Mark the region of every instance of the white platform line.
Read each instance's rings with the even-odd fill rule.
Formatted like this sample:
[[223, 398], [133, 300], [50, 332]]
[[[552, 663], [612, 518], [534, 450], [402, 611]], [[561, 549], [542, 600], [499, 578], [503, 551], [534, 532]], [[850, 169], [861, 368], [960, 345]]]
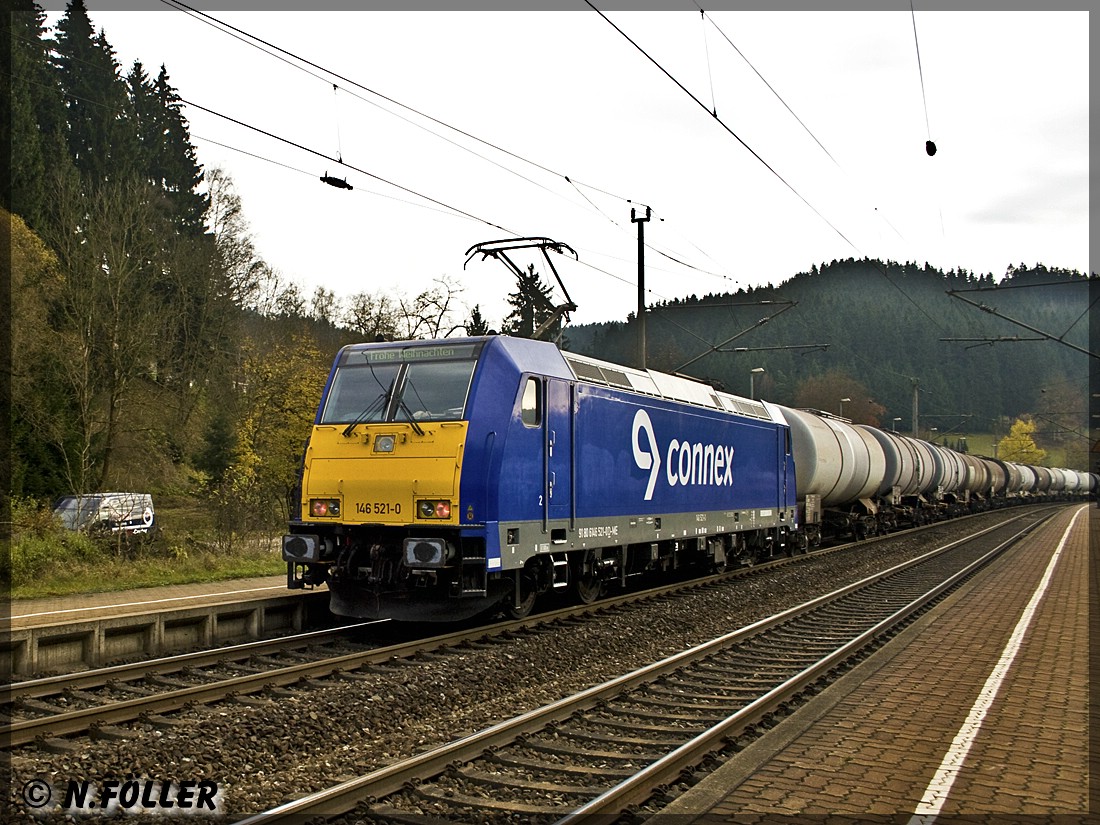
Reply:
[[1073, 517], [1051, 559], [1037, 588], [1024, 610], [997, 664], [986, 681], [967, 717], [954, 739], [937, 772], [929, 784], [908, 825], [931, 825], [940, 813], [945, 802], [979, 731], [986, 714], [997, 694], [1006, 675], [1018, 652], [1039, 603], [1047, 590], [1057, 563], [1073, 528], [1085, 508], [1080, 508]]

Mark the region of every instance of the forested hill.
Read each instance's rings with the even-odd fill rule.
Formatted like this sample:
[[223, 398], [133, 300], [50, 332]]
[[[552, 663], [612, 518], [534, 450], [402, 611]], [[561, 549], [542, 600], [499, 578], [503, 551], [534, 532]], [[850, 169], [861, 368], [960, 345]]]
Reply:
[[[1040, 335], [948, 295], [948, 290], [992, 289], [994, 278], [960, 271], [943, 272], [927, 266], [848, 259], [813, 268], [780, 285], [673, 301], [653, 306], [648, 316], [648, 367], [708, 379], [739, 395], [749, 394], [751, 369], [765, 368], [755, 376], [756, 395], [768, 400], [838, 411], [840, 397], [850, 397], [845, 414], [887, 422], [900, 416], [899, 428], [910, 430], [914, 379], [919, 382], [921, 426], [960, 432], [965, 415], [969, 432], [993, 432], [1005, 416], [1044, 415], [1057, 419], [1059, 428], [1085, 430], [1088, 355], [1052, 340], [995, 340], [1005, 338], [1035, 339]], [[966, 299], [1088, 350], [1088, 278], [1076, 272], [1020, 265], [995, 284], [997, 290], [961, 293]], [[568, 331], [568, 349], [628, 365], [637, 363], [637, 325], [632, 317], [628, 322], [572, 326]], [[817, 404], [803, 404], [808, 394]]]

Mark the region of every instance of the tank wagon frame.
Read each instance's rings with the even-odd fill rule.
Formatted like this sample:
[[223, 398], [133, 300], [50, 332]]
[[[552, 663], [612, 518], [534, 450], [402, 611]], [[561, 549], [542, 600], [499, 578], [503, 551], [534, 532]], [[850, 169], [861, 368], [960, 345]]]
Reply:
[[683, 377], [625, 367], [559, 350], [554, 344], [502, 336], [350, 345], [336, 355], [304, 453], [298, 511], [282, 541], [290, 589], [329, 585], [332, 612], [350, 617], [453, 621], [499, 607], [515, 617], [529, 612], [539, 594], [565, 590], [584, 602], [636, 576], [692, 568], [715, 569], [805, 549], [832, 528], [862, 535], [1017, 494], [1072, 489], [1096, 481], [960, 455], [944, 448], [816, 413], [741, 398]]

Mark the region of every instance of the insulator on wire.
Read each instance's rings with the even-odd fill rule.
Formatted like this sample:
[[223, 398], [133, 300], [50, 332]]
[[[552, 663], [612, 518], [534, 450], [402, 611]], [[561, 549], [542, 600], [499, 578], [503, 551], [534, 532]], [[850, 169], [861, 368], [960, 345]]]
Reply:
[[334, 177], [328, 176], [327, 173], [319, 179], [328, 185], [343, 189], [352, 190], [353, 186], [347, 183], [346, 179], [338, 179]]
[[926, 151], [929, 157], [936, 155], [937, 150], [936, 144], [931, 140], [926, 140]]

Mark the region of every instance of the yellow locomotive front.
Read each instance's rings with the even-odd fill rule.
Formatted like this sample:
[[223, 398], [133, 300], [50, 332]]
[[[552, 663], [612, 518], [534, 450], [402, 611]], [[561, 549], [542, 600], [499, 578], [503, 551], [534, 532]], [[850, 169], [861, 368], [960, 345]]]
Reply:
[[379, 600], [414, 600], [430, 591], [433, 600], [461, 585], [462, 556], [458, 507], [463, 458], [468, 426], [463, 413], [481, 343], [358, 345], [341, 350], [331, 375], [304, 454], [299, 511], [283, 541], [283, 555], [288, 564], [288, 587], [297, 588], [329, 583], [334, 613], [367, 617], [376, 616]]

